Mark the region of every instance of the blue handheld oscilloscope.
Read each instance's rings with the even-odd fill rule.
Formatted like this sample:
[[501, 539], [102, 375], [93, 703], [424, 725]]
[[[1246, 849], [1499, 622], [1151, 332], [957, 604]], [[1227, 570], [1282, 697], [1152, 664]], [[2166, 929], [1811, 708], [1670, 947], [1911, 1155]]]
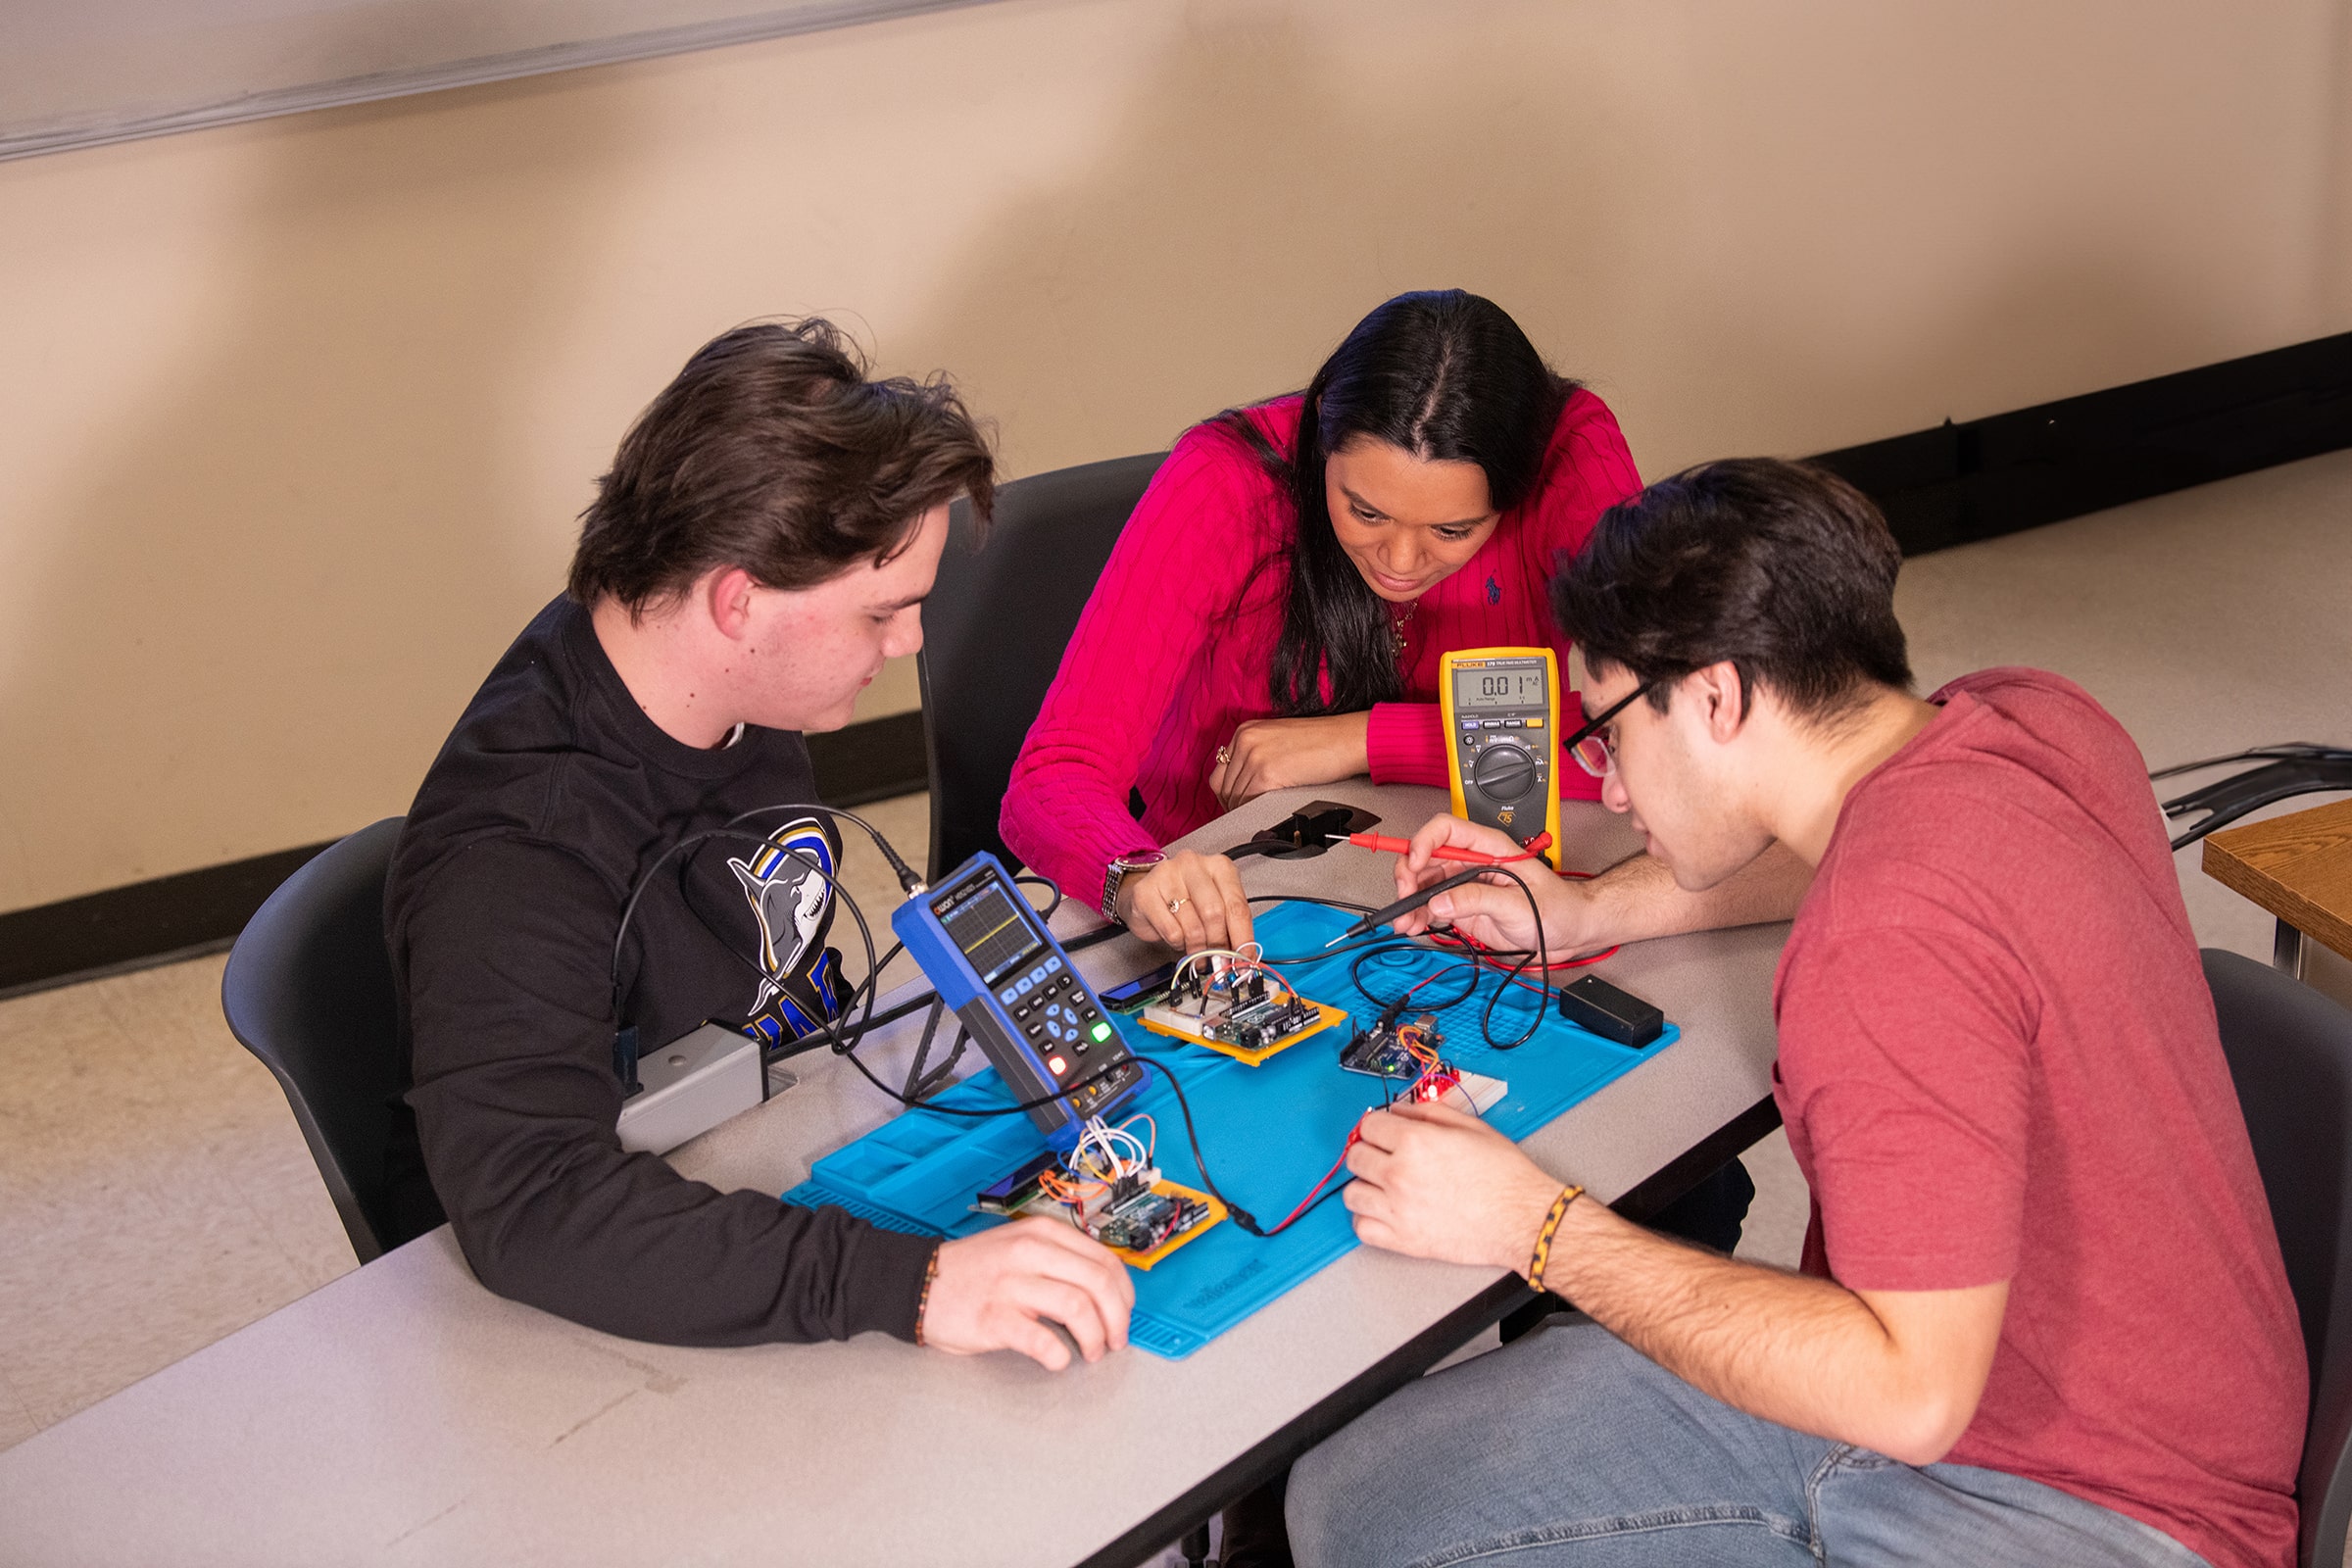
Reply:
[[[1132, 1055], [1108, 1015], [1031, 905], [993, 856], [983, 852], [965, 862], [929, 891], [906, 901], [892, 913], [893, 930], [1020, 1102], [1041, 1101], [1028, 1111], [1034, 1124], [1057, 1147], [1070, 1144], [1086, 1119], [1111, 1112], [1139, 1093], [1147, 1081], [1147, 1066]], [[1046, 1100], [1070, 1084], [1082, 1085], [1064, 1098]]]

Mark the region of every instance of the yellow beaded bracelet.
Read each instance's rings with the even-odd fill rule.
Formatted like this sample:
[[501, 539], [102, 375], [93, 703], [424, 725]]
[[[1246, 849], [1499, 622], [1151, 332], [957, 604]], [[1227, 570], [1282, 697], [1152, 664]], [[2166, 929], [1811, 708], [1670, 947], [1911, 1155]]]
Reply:
[[1570, 1185], [1564, 1188], [1552, 1204], [1536, 1241], [1528, 1268], [1524, 1271], [1531, 1290], [1541, 1293], [1544, 1289], [1544, 1278], [1553, 1238], [1569, 1206], [1586, 1190], [1581, 1186]]
[[925, 1344], [923, 1331], [929, 1297], [938, 1270], [939, 1260], [939, 1250], [935, 1247], [927, 1265], [918, 1301], [912, 1343], [919, 1348]]

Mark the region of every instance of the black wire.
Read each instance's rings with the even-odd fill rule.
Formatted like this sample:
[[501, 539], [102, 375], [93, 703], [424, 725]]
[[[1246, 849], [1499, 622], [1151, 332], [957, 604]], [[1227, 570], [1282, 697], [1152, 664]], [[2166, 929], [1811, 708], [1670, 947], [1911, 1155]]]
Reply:
[[[924, 885], [878, 828], [857, 813], [810, 803], [776, 803], [741, 811], [723, 827], [688, 835], [668, 845], [639, 876], [624, 904], [616, 929], [610, 972], [612, 1012], [616, 1029], [623, 1026], [625, 996], [619, 972], [628, 930], [637, 907], [662, 866], [683, 851], [722, 839], [781, 849], [821, 876], [849, 909], [859, 928], [868, 970], [836, 1017], [820, 1020], [818, 1031], [799, 1038], [782, 1051], [763, 1052], [763, 1063], [828, 1044], [838, 1054], [849, 1049], [837, 1025], [863, 1001], [865, 1015], [850, 1038], [859, 1040], [870, 1026], [880, 970], [870, 928], [861, 910], [836, 875], [803, 852], [774, 845], [768, 836], [740, 831], [739, 825], [757, 816], [786, 812], [806, 813], [853, 823], [868, 835], [910, 896]], [[746, 959], [748, 968], [779, 986], [786, 976], [772, 975]], [[702, 917], [681, 884], [681, 894], [690, 912]]]
[[[1502, 1053], [1518, 1049], [1532, 1040], [1551, 1003], [1548, 957], [1540, 907], [1529, 885], [1514, 872], [1500, 865], [1474, 867], [1422, 891], [1421, 902], [1450, 887], [1490, 873], [1502, 875], [1517, 885], [1528, 902], [1537, 932], [1538, 948], [1531, 950], [1497, 950], [1460, 955], [1471, 975], [1471, 984], [1460, 996], [1431, 1005], [1432, 1011], [1466, 1003], [1476, 992], [1478, 979], [1489, 970], [1492, 960], [1514, 959], [1481, 1011], [1481, 1036], [1489, 1048]], [[1374, 931], [1352, 940], [1310, 954], [1285, 957], [1262, 956], [1258, 961], [1272, 967], [1297, 966], [1353, 955], [1349, 978], [1359, 992], [1377, 1003], [1381, 1000], [1362, 982], [1360, 966], [1376, 954], [1403, 951], [1444, 954], [1446, 950], [1425, 946], [1418, 939]], [[1537, 983], [1543, 996], [1521, 1034], [1506, 1043], [1495, 1038], [1494, 1014], [1503, 997], [1517, 986], [1530, 963], [1541, 957], [1547, 960]], [[1366, 914], [1382, 912], [1333, 900], [1298, 900], [1329, 905]]]
[[970, 1119], [981, 1119], [1026, 1112], [1070, 1098], [1084, 1089], [1103, 1080], [1131, 1064], [1139, 1063], [1151, 1069], [1157, 1065], [1143, 1058], [1130, 1055], [1036, 1099], [1001, 1107], [968, 1108], [909, 1098], [879, 1080], [857, 1054], [857, 1042], [838, 1054], [853, 1064], [867, 1081], [886, 1096], [904, 1105]]
[[[910, 1082], [911, 1094], [891, 1089], [856, 1054], [872, 1028], [940, 1002], [935, 988], [875, 1015], [875, 1005], [882, 963], [877, 961], [871, 926], [837, 875], [801, 851], [773, 845], [770, 837], [737, 830], [734, 824], [773, 811], [810, 811], [854, 822], [870, 835], [911, 897], [921, 884], [880, 831], [856, 814], [827, 808], [788, 804], [752, 808], [732, 819], [729, 826], [689, 835], [668, 846], [639, 877], [624, 904], [615, 935], [611, 967], [613, 1017], [619, 1028], [623, 997], [619, 970], [627, 933], [639, 903], [662, 866], [684, 850], [724, 839], [781, 849], [822, 876], [858, 924], [868, 966], [840, 1015], [819, 1021], [817, 1030], [791, 1043], [791, 1050], [766, 1056], [770, 1060], [827, 1044], [878, 1091], [903, 1105], [972, 1119], [1020, 1114], [1062, 1101], [1137, 1062], [1164, 1077], [1177, 1100], [1187, 1141], [1202, 1185], [1247, 1234], [1267, 1240], [1318, 1209], [1348, 1183], [1338, 1182], [1309, 1205], [1266, 1231], [1250, 1211], [1222, 1192], [1208, 1170], [1188, 1098], [1172, 1067], [1130, 1055], [1038, 1098], [1001, 1107], [967, 1108], [937, 1103], [924, 1099], [962, 1054], [964, 1031], [948, 1062], [920, 1083]], [[1493, 867], [1518, 885], [1529, 902], [1538, 936], [1538, 952], [1521, 956], [1488, 1004], [1484, 1022], [1489, 1044], [1497, 1050], [1514, 1049], [1531, 1038], [1544, 1013], [1540, 1008], [1523, 1036], [1506, 1047], [1492, 1040], [1492, 1016], [1496, 1002], [1532, 958], [1544, 952], [1541, 911], [1527, 883], [1504, 867]], [[1065, 953], [1081, 951], [1126, 934], [1125, 928], [1114, 924], [1060, 944]], [[1372, 912], [1363, 906], [1306, 896], [1296, 900], [1364, 913]], [[1056, 894], [1044, 915], [1048, 919], [1060, 903], [1059, 888], [1047, 879], [1023, 875], [1014, 881], [1044, 883]], [[840, 1026], [862, 1001], [864, 1013], [845, 1037]], [[1401, 940], [1393, 936], [1360, 944], [1365, 947], [1392, 946]], [[1292, 896], [1263, 895], [1249, 902], [1276, 902]], [[896, 944], [889, 955], [894, 958], [905, 945]], [[1475, 956], [1468, 960], [1474, 971], [1481, 965]], [[1432, 896], [1452, 882], [1426, 891]], [[1304, 958], [1264, 962], [1305, 962]], [[1326, 949], [1321, 957], [1340, 956]]]
[[[897, 1021], [932, 1004], [937, 998], [936, 990], [924, 990], [870, 1016], [863, 1027], [870, 1029]], [[1064, 953], [1080, 952], [1128, 934], [1123, 926], [1113, 925], [1059, 942]]]
[[[1548, 946], [1544, 934], [1540, 906], [1527, 882], [1506, 865], [1476, 867], [1421, 891], [1420, 902], [1475, 876], [1501, 875], [1517, 886], [1528, 903], [1536, 934], [1536, 949], [1466, 956], [1474, 966], [1484, 966], [1488, 959], [1515, 956], [1517, 960], [1507, 969], [1481, 1013], [1481, 1032], [1487, 1046], [1498, 1052], [1514, 1051], [1532, 1040], [1549, 1007], [1552, 994], [1549, 978]], [[1506, 1044], [1494, 1038], [1494, 1014], [1503, 996], [1518, 986], [1529, 964], [1540, 961], [1538, 985], [1542, 999], [1521, 1034]]]
[[[904, 1096], [918, 1100], [924, 1097], [926, 1078], [925, 1068], [945, 1007], [936, 999], [926, 1020], [903, 1089]], [[949, 1064], [960, 1057], [967, 1032], [959, 1027]]]
[[1063, 902], [1063, 894], [1057, 883], [1049, 878], [1029, 872], [1014, 874], [1011, 880], [1018, 886], [1041, 886], [1052, 894], [1052, 902], [1042, 910], [1038, 911], [1042, 919], [1050, 921]]
[[[817, 1031], [837, 1054], [848, 1051], [839, 1027], [862, 998], [867, 1017], [858, 1025], [853, 1039], [860, 1038], [869, 1026], [879, 971], [874, 965], [875, 949], [870, 929], [860, 907], [842, 885], [838, 876], [802, 851], [784, 848], [781, 853], [789, 854], [822, 877], [848, 908], [858, 927], [868, 965], [866, 976], [853, 990], [843, 1011], [831, 1019], [819, 1019]], [[611, 968], [612, 1005], [616, 1028], [622, 1025], [624, 995], [620, 977], [620, 964], [628, 930], [639, 903], [662, 865], [682, 851], [723, 839], [774, 847], [769, 837], [729, 828], [718, 828], [688, 835], [669, 845], [642, 874], [624, 905], [615, 935]], [[811, 1036], [806, 1034], [794, 1044], [805, 1051]]]
[[[905, 949], [899, 941], [877, 959], [871, 930], [860, 908], [837, 876], [799, 850], [782, 850], [823, 876], [858, 924], [867, 963], [866, 971], [833, 1018], [820, 1021], [818, 1029], [767, 1049], [762, 1060], [775, 1063], [822, 1047], [845, 1055], [874, 1028], [909, 1015], [937, 1001], [936, 989], [928, 989], [877, 1014], [875, 1009], [881, 973]], [[737, 831], [741, 824], [757, 816], [802, 811], [854, 823], [869, 836], [905, 885], [921, 883], [878, 828], [854, 812], [804, 803], [783, 803], [753, 808], [736, 815], [723, 827], [687, 836], [669, 845], [640, 875], [624, 905], [614, 941], [611, 977], [614, 1025], [620, 1028], [625, 998], [619, 967], [636, 907], [662, 866], [681, 852], [722, 839], [777, 848], [767, 836]], [[1064, 953], [1079, 952], [1126, 933], [1115, 924], [1061, 943]], [[1063, 901], [1058, 885], [1032, 872], [1014, 876], [1016, 884], [1045, 886], [1054, 896], [1040, 916], [1049, 920]], [[772, 975], [722, 939], [721, 947], [753, 975], [780, 984], [784, 976]], [[711, 922], [695, 905], [683, 880], [680, 894], [690, 912], [710, 931]], [[845, 1038], [839, 1025], [863, 1003], [864, 1014]], [[961, 1055], [960, 1046], [950, 1060]]]
[[[1398, 1014], [1412, 1000], [1411, 990], [1386, 1000], [1364, 982], [1364, 968], [1376, 959], [1400, 955], [1423, 955], [1438, 951], [1406, 939], [1392, 939], [1388, 944], [1362, 951], [1350, 962], [1349, 979], [1360, 994], [1380, 1007], [1385, 1023], [1394, 1024], [1393, 1012]], [[1468, 982], [1458, 994], [1437, 1001], [1424, 1000], [1419, 1004], [1431, 1012], [1441, 1011], [1469, 1000], [1476, 992], [1482, 976], [1481, 966], [1473, 960], [1459, 965], [1467, 971]], [[1448, 965], [1424, 978], [1420, 984], [1433, 983], [1447, 974], [1453, 966]]]
[[1386, 933], [1375, 931], [1342, 944], [1304, 954], [1279, 957], [1261, 956], [1256, 961], [1270, 967], [1303, 966], [1367, 951], [1386, 948], [1414, 939], [1400, 937], [1392, 932]]
[[[1203, 1188], [1224, 1206], [1235, 1223], [1248, 1234], [1267, 1240], [1272, 1233], [1263, 1230], [1253, 1214], [1221, 1191], [1209, 1172], [1200, 1142], [1189, 1100], [1172, 1069], [1159, 1065], [1159, 1070], [1176, 1096], [1189, 1147]], [[1277, 1231], [1285, 1227], [1278, 1224]]]
[[821, 814], [838, 821], [851, 821], [867, 834], [892, 869], [904, 892], [910, 897], [924, 890], [925, 882], [911, 868], [886, 837], [872, 823], [853, 812], [814, 804], [779, 803], [749, 808], [730, 819], [724, 826], [733, 828], [756, 816], [788, 811], [804, 811]]
[[2253, 748], [2241, 752], [2176, 764], [2150, 773], [2150, 780], [2157, 780], [2230, 762], [2261, 760], [2328, 760], [2352, 756], [2352, 749], [2319, 743], [2290, 742]]

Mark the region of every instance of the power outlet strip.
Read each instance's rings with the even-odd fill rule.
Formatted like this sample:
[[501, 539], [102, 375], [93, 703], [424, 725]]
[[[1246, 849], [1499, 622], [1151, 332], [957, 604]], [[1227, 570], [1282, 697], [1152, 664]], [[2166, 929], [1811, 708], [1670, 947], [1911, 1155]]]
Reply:
[[624, 1151], [664, 1153], [705, 1131], [761, 1102], [760, 1062], [762, 1043], [738, 1031], [714, 1024], [707, 1024], [639, 1059], [640, 1092], [624, 1102], [618, 1121], [618, 1137]]

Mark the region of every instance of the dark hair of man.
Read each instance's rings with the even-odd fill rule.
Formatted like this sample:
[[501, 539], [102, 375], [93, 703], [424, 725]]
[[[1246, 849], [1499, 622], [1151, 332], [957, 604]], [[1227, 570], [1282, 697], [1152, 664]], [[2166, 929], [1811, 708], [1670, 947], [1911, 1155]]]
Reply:
[[986, 439], [944, 377], [871, 379], [857, 347], [830, 322], [813, 318], [791, 323], [756, 323], [731, 330], [700, 349], [635, 421], [586, 512], [568, 579], [569, 596], [587, 606], [609, 596], [637, 615], [675, 601], [710, 569], [739, 565], [767, 588], [800, 589], [827, 580], [861, 561], [881, 565], [906, 545], [915, 523], [931, 509], [963, 494], [983, 524], [992, 509], [994, 464]]
[[[1909, 689], [1913, 676], [1891, 598], [1901, 559], [1898, 547], [1878, 508], [1844, 480], [1809, 465], [1763, 458], [1707, 463], [1661, 480], [1603, 514], [1590, 539], [1552, 584], [1555, 617], [1592, 665], [1620, 665], [1644, 684], [1668, 683], [1718, 662], [1730, 662], [1740, 675], [1743, 717], [1758, 682], [1802, 720], [1833, 725], [1878, 688]], [[1663, 712], [1672, 695], [1665, 684], [1653, 684], [1648, 701]]]
[[1404, 293], [1380, 305], [1357, 324], [1307, 384], [1293, 451], [1284, 455], [1239, 409], [1227, 410], [1213, 421], [1243, 441], [1280, 485], [1297, 519], [1284, 619], [1271, 666], [1271, 701], [1278, 711], [1292, 716], [1359, 710], [1402, 695], [1390, 612], [1341, 546], [1328, 512], [1325, 469], [1329, 455], [1360, 437], [1387, 443], [1420, 460], [1476, 463], [1484, 471], [1493, 508], [1507, 512], [1535, 489], [1560, 413], [1577, 384], [1554, 374], [1515, 321], [1492, 301], [1460, 290]]

